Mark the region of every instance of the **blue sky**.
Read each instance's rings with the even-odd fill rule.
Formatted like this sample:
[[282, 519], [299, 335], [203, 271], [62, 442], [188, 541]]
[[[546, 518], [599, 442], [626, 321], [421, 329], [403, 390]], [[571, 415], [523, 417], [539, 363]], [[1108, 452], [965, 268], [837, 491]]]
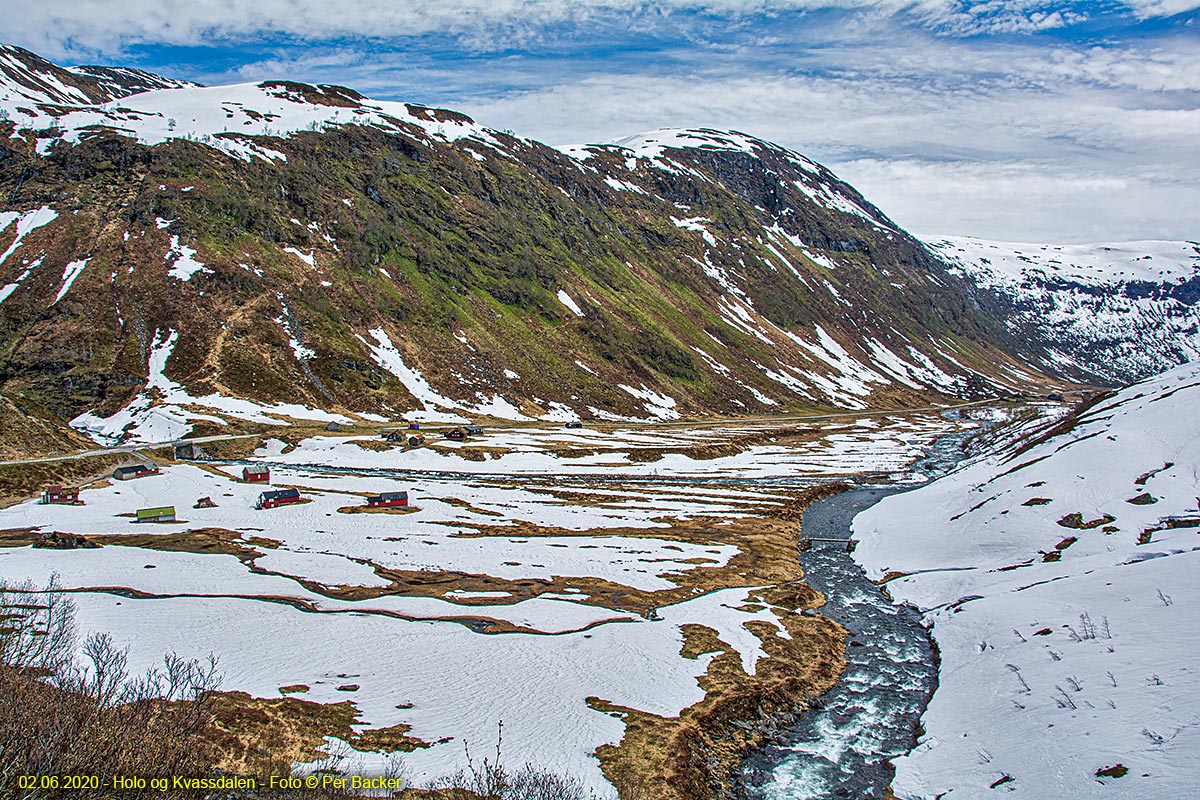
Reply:
[[916, 0], [428, 0], [7, 0], [4, 38], [62, 63], [118, 63], [212, 84], [279, 78], [347, 84], [375, 98], [413, 101], [461, 109], [485, 124], [558, 144], [601, 141], [659, 127], [726, 127], [772, 139], [827, 164], [903, 225], [917, 232], [977, 235], [1008, 240], [1069, 242], [1200, 236], [1200, 0], [1132, 0], [1098, 3], [992, 0], [984, 3]]

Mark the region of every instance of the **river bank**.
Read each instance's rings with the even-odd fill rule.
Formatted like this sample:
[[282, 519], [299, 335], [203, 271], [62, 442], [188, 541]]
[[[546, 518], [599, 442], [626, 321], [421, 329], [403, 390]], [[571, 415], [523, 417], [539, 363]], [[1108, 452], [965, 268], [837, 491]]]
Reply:
[[866, 485], [820, 500], [805, 510], [801, 535], [813, 542], [799, 557], [807, 583], [827, 597], [820, 613], [847, 629], [846, 668], [832, 689], [813, 702], [813, 710], [799, 714], [791, 724], [777, 731], [770, 744], [756, 750], [744, 759], [737, 775], [737, 797], [798, 800], [844, 797], [867, 800], [887, 798], [894, 771], [889, 760], [906, 753], [916, 744], [921, 717], [938, 684], [938, 653], [916, 610], [894, 603], [864, 572], [850, 554], [850, 531], [854, 517], [887, 497], [919, 486], [952, 470], [963, 456], [963, 443], [977, 432], [971, 429], [940, 438], [912, 468], [911, 483], [896, 485]]

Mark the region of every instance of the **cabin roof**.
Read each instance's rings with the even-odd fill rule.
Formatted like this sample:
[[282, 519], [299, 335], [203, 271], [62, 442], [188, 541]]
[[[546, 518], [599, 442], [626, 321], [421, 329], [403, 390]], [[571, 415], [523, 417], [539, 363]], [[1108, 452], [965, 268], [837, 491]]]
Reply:
[[135, 512], [138, 519], [171, 515], [172, 517], [176, 512], [174, 506], [165, 506], [152, 508], [139, 509]]

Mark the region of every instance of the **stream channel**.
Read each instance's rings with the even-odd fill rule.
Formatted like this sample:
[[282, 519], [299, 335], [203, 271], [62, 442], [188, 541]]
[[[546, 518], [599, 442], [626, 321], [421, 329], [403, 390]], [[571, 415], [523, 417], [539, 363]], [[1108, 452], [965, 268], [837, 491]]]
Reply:
[[[776, 734], [773, 741], [745, 758], [736, 779], [737, 797], [758, 800], [882, 800], [894, 774], [889, 760], [907, 753], [916, 743], [918, 722], [937, 684], [937, 655], [915, 609], [893, 604], [865, 574], [841, 542], [814, 542], [800, 557], [806, 582], [825, 594], [828, 603], [818, 611], [848, 629], [845, 671], [834, 688], [816, 700], [813, 707]], [[962, 442], [979, 431], [975, 429], [944, 436], [935, 442], [926, 456], [911, 467], [915, 483], [881, 486], [865, 485], [815, 503], [805, 511], [801, 529], [804, 537], [848, 540], [853, 517], [887, 496], [919, 486], [952, 470], [962, 457]]]

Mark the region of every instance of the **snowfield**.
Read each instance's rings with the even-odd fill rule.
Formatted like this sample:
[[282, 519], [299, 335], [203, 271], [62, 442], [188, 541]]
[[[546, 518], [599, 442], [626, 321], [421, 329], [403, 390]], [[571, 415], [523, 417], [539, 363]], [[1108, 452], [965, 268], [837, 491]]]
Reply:
[[1200, 497], [1200, 365], [1184, 365], [1105, 399], [1084, 413], [1070, 430], [1026, 449], [986, 457], [918, 490], [888, 498], [855, 518], [856, 557], [875, 579], [900, 572], [887, 586], [895, 599], [921, 608], [942, 653], [940, 685], [922, 722], [926, 732], [916, 750], [897, 762], [896, 795], [906, 798], [1017, 796], [1159, 798], [1191, 796], [1200, 780], [1200, 636], [1193, 621], [1200, 599]]
[[1059, 245], [992, 242], [968, 237], [945, 237], [927, 240], [927, 246], [956, 272], [965, 275], [979, 286], [998, 292], [1013, 304], [1016, 312], [1007, 324], [1018, 334], [1027, 330], [1046, 350], [1038, 357], [1048, 369], [1114, 384], [1127, 383], [1200, 358], [1200, 308], [1197, 304], [1197, 290], [1200, 286], [1200, 244], [1195, 242], [1141, 241], [1111, 244]]
[[[0, 529], [55, 531], [105, 538], [99, 549], [0, 548], [0, 577], [45, 584], [52, 573], [73, 594], [83, 631], [106, 631], [128, 647], [134, 668], [153, 664], [167, 651], [198, 657], [218, 653], [225, 689], [277, 698], [281, 686], [310, 686], [303, 698], [320, 702], [355, 701], [366, 727], [411, 725], [411, 734], [433, 745], [402, 758], [417, 782], [427, 781], [465, 766], [466, 747], [488, 750], [502, 719], [506, 760], [535, 763], [575, 775], [599, 793], [610, 792], [593, 752], [622, 739], [623, 720], [588, 705], [587, 697], [670, 717], [705, 697], [699, 682], [715, 653], [685, 659], [683, 626], [696, 623], [714, 629], [752, 675], [765, 647], [746, 624], [758, 622], [786, 637], [775, 606], [748, 602], [753, 583], [706, 589], [689, 583], [690, 572], [726, 566], [741, 550], [720, 539], [720, 525], [746, 520], [788, 500], [796, 487], [834, 473], [899, 470], [936, 437], [961, 424], [933, 416], [826, 419], [806, 423], [810, 435], [787, 445], [750, 445], [733, 455], [689, 456], [678, 451], [736, 440], [763, 430], [748, 424], [663, 430], [526, 428], [490, 432], [469, 443], [495, 455], [482, 462], [460, 457], [456, 441], [410, 451], [362, 449], [354, 436], [317, 436], [291, 448], [267, 438], [249, 461], [270, 465], [272, 486], [296, 486], [308, 502], [262, 511], [252, 508], [263, 487], [238, 481], [244, 461], [170, 464], [158, 476], [93, 485], [81, 492], [82, 506], [43, 506], [31, 501], [0, 510]], [[412, 507], [398, 514], [345, 513], [364, 504], [364, 494], [407, 489]], [[174, 504], [177, 523], [137, 524], [132, 511]], [[642, 615], [614, 603], [612, 598], [655, 591], [655, 612]], [[188, 545], [186, 537], [221, 535], [224, 551]], [[382, 755], [360, 754], [367, 769], [383, 767]], [[708, 532], [699, 537], [674, 535], [679, 525]], [[183, 543], [158, 550], [152, 540], [169, 536]], [[562, 457], [561, 449], [595, 450], [592, 456]], [[216, 508], [192, 508], [200, 497], [211, 497]], [[360, 686], [352, 695], [338, 689], [349, 682]]]

